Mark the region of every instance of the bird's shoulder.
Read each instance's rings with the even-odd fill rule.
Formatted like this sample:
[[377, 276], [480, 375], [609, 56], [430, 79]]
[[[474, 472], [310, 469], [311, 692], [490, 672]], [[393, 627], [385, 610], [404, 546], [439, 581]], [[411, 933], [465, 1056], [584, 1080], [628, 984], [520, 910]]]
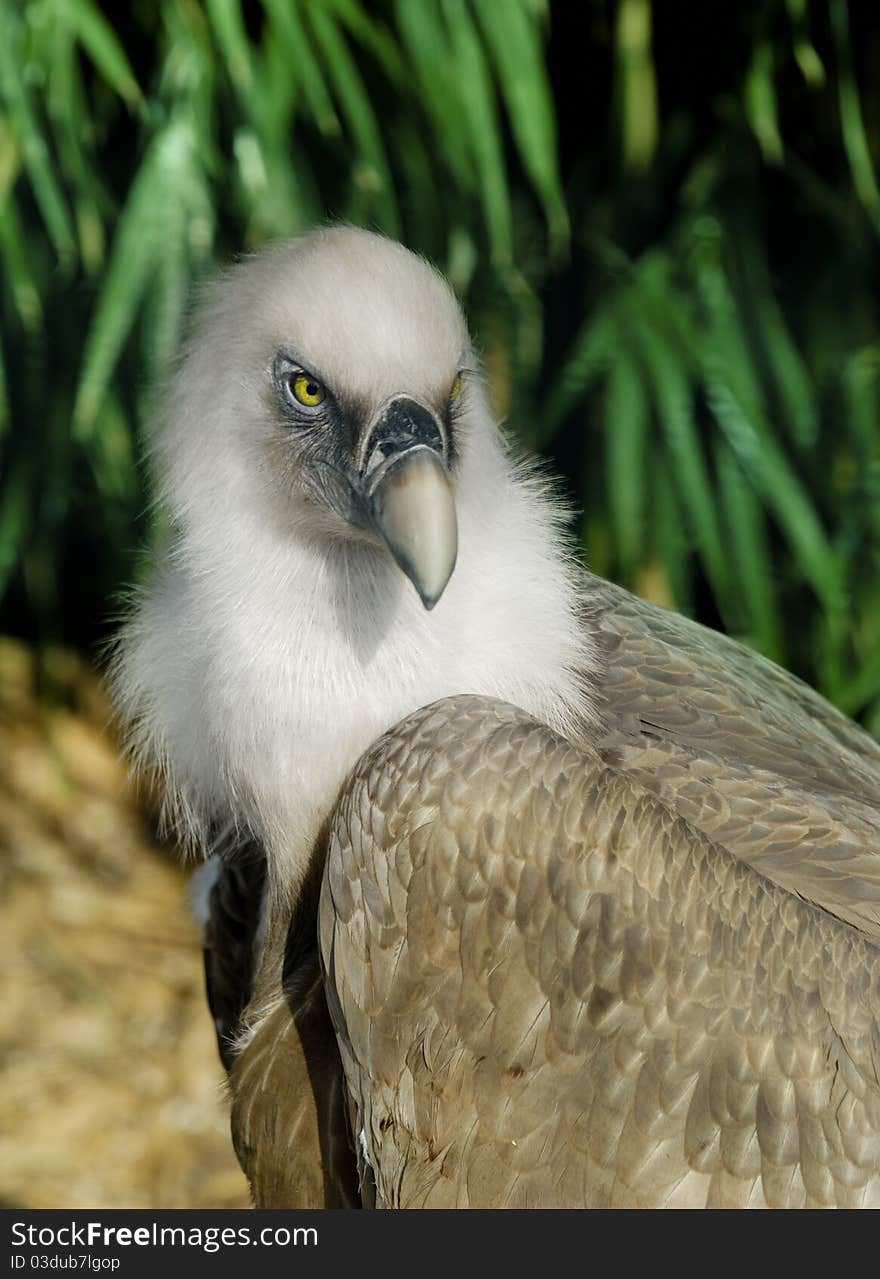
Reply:
[[803, 682], [735, 640], [637, 598], [601, 579], [588, 577], [585, 588], [585, 624], [591, 627], [601, 655], [600, 692], [606, 727], [598, 748], [607, 762], [658, 797], [697, 828], [782, 886], [875, 936], [880, 936], [880, 744]]

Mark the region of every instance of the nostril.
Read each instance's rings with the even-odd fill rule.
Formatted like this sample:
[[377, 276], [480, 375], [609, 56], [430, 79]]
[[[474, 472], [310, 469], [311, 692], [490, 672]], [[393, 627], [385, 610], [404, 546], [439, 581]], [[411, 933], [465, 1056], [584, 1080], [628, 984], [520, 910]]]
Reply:
[[368, 476], [390, 456], [396, 451], [398, 446], [390, 439], [380, 439], [374, 443], [364, 467], [364, 475]]
[[380, 464], [396, 453], [401, 453], [419, 445], [426, 445], [445, 457], [446, 450], [443, 431], [433, 412], [425, 406], [407, 398], [403, 397], [388, 403], [372, 426], [364, 443], [362, 473], [367, 476]]

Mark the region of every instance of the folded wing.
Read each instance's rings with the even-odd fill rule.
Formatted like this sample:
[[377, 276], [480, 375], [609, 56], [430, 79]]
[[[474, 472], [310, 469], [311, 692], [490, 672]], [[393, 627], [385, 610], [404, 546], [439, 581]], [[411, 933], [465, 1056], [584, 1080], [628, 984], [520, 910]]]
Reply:
[[423, 710], [384, 737], [362, 761], [335, 815], [321, 906], [321, 948], [365, 1180], [374, 1179], [377, 1201], [388, 1206], [880, 1206], [880, 954], [867, 930], [851, 926], [770, 878], [688, 820], [662, 792], [627, 769], [625, 754], [574, 746], [512, 706], [479, 698], [455, 698]]

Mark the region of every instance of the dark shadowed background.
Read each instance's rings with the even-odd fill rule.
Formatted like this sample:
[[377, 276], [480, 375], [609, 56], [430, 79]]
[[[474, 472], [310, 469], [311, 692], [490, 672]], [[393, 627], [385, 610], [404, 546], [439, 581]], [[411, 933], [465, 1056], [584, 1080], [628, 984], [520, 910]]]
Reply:
[[880, 272], [880, 10], [874, 0], [312, 0], [150, 0], [102, 7], [93, 0], [0, 0], [0, 634], [0, 886], [7, 908], [0, 979], [13, 995], [1, 1033], [0, 1196], [24, 1205], [236, 1203], [242, 1188], [227, 1148], [218, 1072], [199, 986], [197, 940], [182, 903], [182, 876], [154, 845], [149, 821], [125, 794], [92, 664], [112, 628], [120, 587], [136, 577], [152, 519], [140, 449], [155, 387], [177, 347], [192, 285], [236, 254], [328, 218], [344, 218], [397, 235], [449, 273], [464, 302], [512, 438], [547, 457], [573, 500], [586, 561], [596, 570], [737, 636], [793, 669], [880, 735]]

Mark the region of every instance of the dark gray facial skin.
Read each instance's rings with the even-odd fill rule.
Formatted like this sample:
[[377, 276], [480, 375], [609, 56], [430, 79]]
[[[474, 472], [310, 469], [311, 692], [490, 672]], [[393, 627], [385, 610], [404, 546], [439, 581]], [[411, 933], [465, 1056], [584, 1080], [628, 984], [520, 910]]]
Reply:
[[[341, 407], [328, 388], [286, 351], [279, 351], [273, 361], [272, 376], [284, 426], [295, 443], [302, 480], [308, 495], [350, 525], [378, 533], [418, 593], [426, 609], [434, 608], [449, 580], [457, 558], [457, 526], [449, 470], [453, 455], [451, 424], [430, 407], [405, 394], [392, 396], [369, 419], [360, 406]], [[308, 391], [322, 397], [315, 405], [301, 403], [294, 390], [297, 379], [308, 378]]]

